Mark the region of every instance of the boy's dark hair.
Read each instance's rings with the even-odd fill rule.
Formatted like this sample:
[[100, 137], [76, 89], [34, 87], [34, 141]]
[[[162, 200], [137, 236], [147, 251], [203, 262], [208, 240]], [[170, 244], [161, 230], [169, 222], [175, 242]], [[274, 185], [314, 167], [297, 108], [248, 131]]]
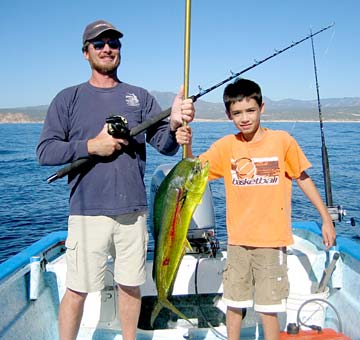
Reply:
[[234, 82], [226, 86], [223, 95], [223, 99], [227, 112], [231, 111], [230, 110], [230, 105], [236, 102], [241, 101], [245, 98], [254, 99], [260, 107], [262, 104], [262, 96], [261, 89], [259, 85], [253, 81], [246, 79], [241, 78], [237, 78]]

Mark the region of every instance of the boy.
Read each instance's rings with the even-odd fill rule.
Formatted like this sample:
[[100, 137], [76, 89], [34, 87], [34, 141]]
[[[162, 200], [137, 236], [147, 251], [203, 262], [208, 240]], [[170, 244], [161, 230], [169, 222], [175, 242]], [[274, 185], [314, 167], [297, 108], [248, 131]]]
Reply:
[[[260, 119], [265, 107], [259, 85], [248, 79], [238, 79], [225, 88], [223, 98], [228, 118], [232, 120], [239, 133], [226, 136], [218, 140], [205, 152], [198, 157], [210, 163], [209, 180], [224, 178], [226, 197], [228, 248], [227, 264], [224, 273], [224, 294], [223, 299], [227, 306], [226, 321], [229, 340], [239, 339], [242, 319], [242, 308], [253, 307], [261, 315], [265, 339], [270, 340], [279, 339], [280, 330], [277, 313], [285, 310], [285, 302], [288, 295], [288, 283], [286, 257], [286, 246], [293, 243], [291, 227], [291, 186], [293, 178], [321, 215], [323, 241], [327, 249], [335, 243], [336, 234], [332, 220], [314, 184], [305, 171], [311, 165], [296, 142], [287, 132], [270, 130], [261, 126]], [[178, 143], [187, 146], [187, 157], [193, 157], [191, 147], [191, 130], [188, 125], [178, 129], [176, 135]]]

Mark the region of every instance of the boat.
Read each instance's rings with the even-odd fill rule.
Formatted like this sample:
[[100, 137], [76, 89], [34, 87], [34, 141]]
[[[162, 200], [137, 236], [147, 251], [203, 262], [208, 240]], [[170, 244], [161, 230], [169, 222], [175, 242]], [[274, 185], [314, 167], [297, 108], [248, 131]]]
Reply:
[[[329, 251], [324, 251], [319, 224], [313, 221], [304, 221], [292, 223], [295, 242], [288, 250], [288, 259], [290, 290], [286, 313], [280, 313], [281, 339], [360, 339], [360, 303], [358, 299], [360, 295], [360, 250], [355, 240], [343, 237], [337, 237], [337, 245]], [[226, 339], [225, 308], [221, 300], [223, 288], [222, 283], [222, 274], [227, 257], [226, 244], [218, 241], [215, 232], [214, 208], [211, 189], [208, 184], [203, 200], [194, 213], [188, 233], [188, 239], [193, 248], [184, 255], [179, 269], [170, 301], [190, 319], [191, 323], [178, 317], [167, 309], [163, 309], [151, 328], [150, 323], [150, 315], [156, 301], [157, 291], [151, 275], [154, 255], [153, 250], [149, 250], [146, 264], [147, 280], [142, 287], [142, 306], [137, 335], [138, 340], [191, 339]], [[57, 231], [49, 234], [21, 252], [0, 264], [0, 339], [58, 340], [57, 315], [60, 302], [65, 290], [65, 274], [66, 270], [65, 247], [66, 231]], [[106, 274], [106, 287], [101, 291], [89, 294], [86, 303], [78, 339], [122, 339], [116, 300], [117, 293], [112, 271], [113, 259], [109, 258]], [[253, 309], [249, 308], [242, 324], [241, 339], [264, 339], [261, 323]], [[152, 205], [153, 196], [162, 180], [173, 165], [164, 163], [157, 168], [152, 178], [150, 194], [150, 200]]]
[[[360, 304], [358, 300], [360, 293], [360, 249], [354, 240], [338, 237], [336, 246], [325, 252], [322, 242], [320, 227], [314, 220], [292, 223], [295, 242], [288, 250], [288, 262], [290, 289], [286, 312], [280, 314], [281, 339], [360, 339]], [[211, 189], [208, 184], [201, 204], [194, 213], [187, 236], [192, 249], [186, 252], [181, 262], [173, 288], [172, 295], [168, 300], [189, 319], [182, 319], [164, 307], [152, 326], [150, 319], [157, 297], [157, 291], [152, 276], [154, 254], [153, 249], [149, 249], [146, 264], [147, 280], [141, 288], [142, 304], [137, 333], [137, 340], [179, 340], [183, 339], [200, 340], [226, 339], [226, 309], [221, 299], [223, 291], [222, 276], [227, 257], [226, 244], [217, 241], [214, 208]], [[66, 290], [65, 281], [66, 270], [65, 249], [66, 231], [52, 232], [0, 265], [0, 339], [58, 340], [57, 318], [60, 302]], [[89, 294], [86, 303], [77, 340], [117, 340], [122, 339], [117, 307], [117, 290], [113, 272], [113, 261], [109, 257], [105, 278], [106, 284], [103, 290]], [[252, 308], [248, 308], [242, 323], [241, 340], [260, 340], [264, 338], [261, 322]], [[193, 97], [197, 98], [230, 80], [325, 30], [329, 26], [283, 49], [243, 70]], [[150, 212], [156, 190], [174, 164], [163, 164], [158, 167], [153, 175], [150, 190]], [[71, 165], [48, 178], [48, 183], [60, 178], [76, 167]], [[333, 210], [334, 220], [341, 216], [337, 207]], [[129, 132], [134, 135], [145, 127], [141, 123], [137, 129]], [[169, 109], [158, 116], [162, 119], [171, 113]], [[148, 229], [152, 229], [150, 216]]]

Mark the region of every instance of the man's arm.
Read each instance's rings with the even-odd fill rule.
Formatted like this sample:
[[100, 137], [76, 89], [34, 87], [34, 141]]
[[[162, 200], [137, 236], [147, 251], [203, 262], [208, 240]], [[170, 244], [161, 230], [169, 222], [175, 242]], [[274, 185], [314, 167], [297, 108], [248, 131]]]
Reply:
[[[192, 99], [189, 98], [184, 100], [183, 97], [184, 93], [182, 85], [179, 92], [176, 96], [170, 110], [170, 115], [167, 121], [163, 120], [147, 129], [146, 137], [146, 141], [161, 153], [167, 155], [173, 155], [177, 153], [179, 146], [177, 142], [176, 143], [175, 133], [178, 128], [182, 126], [183, 122], [189, 123], [193, 120], [195, 111], [194, 105]], [[149, 106], [153, 110], [156, 106], [160, 109], [157, 103], [152, 102]], [[148, 117], [154, 116], [152, 114]], [[155, 101], [154, 97], [152, 101]]]
[[191, 98], [183, 99], [184, 93], [184, 89], [183, 84], [180, 88], [179, 92], [175, 98], [173, 102], [171, 111], [170, 120], [170, 127], [171, 131], [176, 131], [181, 125], [182, 127], [183, 121], [189, 123], [193, 120], [195, 112], [193, 101]]
[[69, 141], [69, 132], [68, 125], [69, 127], [67, 108], [59, 96], [57, 96], [50, 105], [47, 113], [45, 119], [39, 141], [36, 151], [38, 159], [40, 165], [60, 165], [68, 163], [79, 158], [83, 158], [88, 156], [87, 144], [87, 140], [79, 140]]
[[306, 196], [318, 211], [322, 219], [322, 230], [323, 242], [327, 249], [328, 249], [335, 244], [336, 237], [336, 233], [332, 219], [315, 185], [312, 180], [304, 170], [300, 176], [300, 177], [296, 179], [297, 184]]

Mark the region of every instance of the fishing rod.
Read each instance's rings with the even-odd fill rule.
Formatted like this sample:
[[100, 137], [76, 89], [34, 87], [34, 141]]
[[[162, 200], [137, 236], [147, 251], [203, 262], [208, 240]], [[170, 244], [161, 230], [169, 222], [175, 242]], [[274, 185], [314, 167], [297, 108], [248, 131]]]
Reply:
[[[189, 94], [189, 80], [190, 58], [190, 41], [191, 13], [191, 0], [186, 0], [185, 5], [185, 24], [184, 47], [184, 99], [188, 98]], [[188, 146], [184, 144], [182, 147], [183, 148], [182, 153], [182, 159], [186, 158]], [[183, 126], [187, 125], [187, 121], [183, 121]]]
[[319, 89], [316, 61], [315, 51], [313, 38], [311, 35], [311, 41], [313, 61], [317, 97], [317, 104], [318, 108], [319, 118], [321, 137], [321, 142], [322, 162], [322, 166], [324, 177], [325, 194], [326, 200], [326, 205], [329, 207], [333, 206], [333, 199], [331, 185], [330, 172], [330, 168], [329, 164], [328, 155], [325, 139], [324, 128], [321, 107]]
[[[313, 33], [312, 32], [308, 35], [300, 40], [296, 41], [284, 48], [279, 50], [275, 50], [275, 52], [269, 56], [259, 61], [255, 60], [253, 64], [242, 70], [236, 73], [231, 72], [231, 75], [227, 78], [212, 86], [204, 90], [200, 89], [199, 93], [190, 97], [194, 102], [201, 97], [208, 93], [248, 71], [281, 54], [290, 49], [291, 49], [305, 41], [329, 29], [335, 25], [331, 24]], [[86, 167], [90, 164], [96, 162], [91, 158], [82, 158], [75, 161], [54, 173], [45, 180], [49, 183], [51, 183], [71, 173], [77, 172], [86, 166]], [[151, 126], [170, 116], [171, 112], [171, 107], [164, 111], [132, 128], [128, 133], [128, 137], [132, 137], [144, 131]]]
[[318, 108], [319, 118], [321, 137], [321, 143], [322, 165], [324, 180], [325, 192], [326, 204], [333, 221], [341, 221], [345, 215], [345, 211], [343, 209], [340, 205], [334, 206], [333, 200], [331, 183], [330, 174], [330, 169], [327, 149], [325, 139], [323, 120], [320, 99], [318, 78], [317, 73], [316, 58], [313, 37], [310, 33], [311, 39], [312, 53], [315, 78], [317, 98], [317, 104]]
[[195, 98], [195, 100], [204, 95], [226, 83], [246, 72], [271, 59], [280, 54], [313, 37], [334, 26], [334, 24], [332, 24], [314, 33], [310, 33], [309, 35], [300, 40], [294, 42], [290, 45], [280, 50], [275, 49], [275, 53], [259, 61], [255, 60], [255, 63], [248, 67], [237, 73], [232, 73], [230, 77], [205, 90], [201, 90], [197, 95], [190, 97], [194, 100]]

